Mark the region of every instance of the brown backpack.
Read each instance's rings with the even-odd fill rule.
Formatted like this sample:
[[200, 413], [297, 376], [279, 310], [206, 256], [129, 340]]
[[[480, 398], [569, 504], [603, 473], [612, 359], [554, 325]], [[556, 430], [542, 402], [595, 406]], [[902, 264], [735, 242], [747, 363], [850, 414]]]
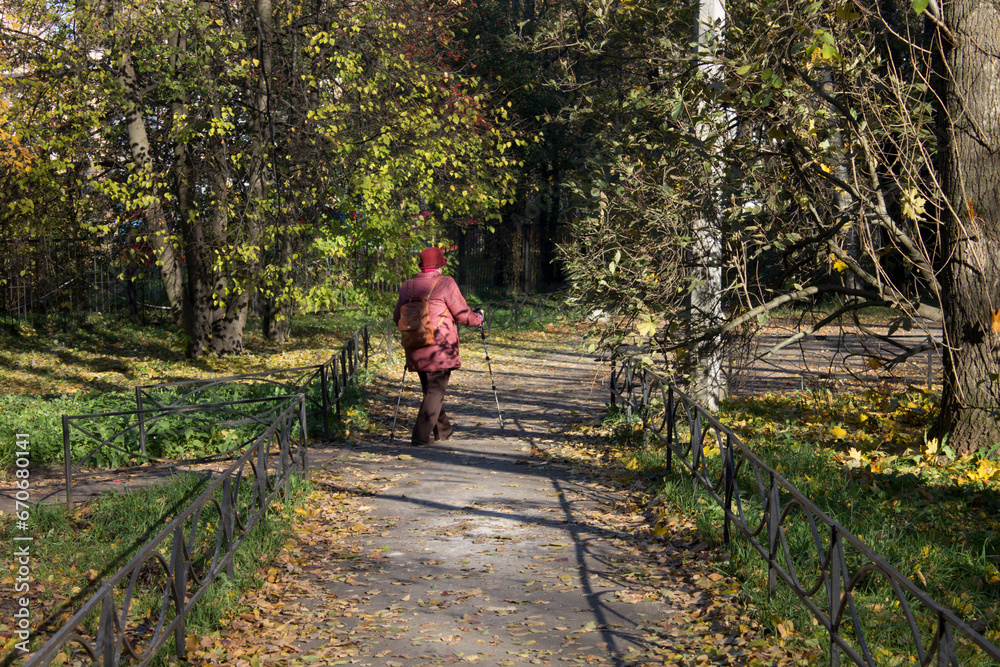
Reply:
[[[440, 275], [433, 282], [427, 297], [413, 297], [413, 281], [410, 282], [410, 296], [409, 301], [401, 305], [400, 316], [397, 327], [401, 334], [403, 348], [408, 351], [414, 350], [434, 344], [436, 327], [431, 323], [429, 311], [429, 299], [441, 277]], [[447, 310], [436, 325], [440, 326], [448, 314]]]

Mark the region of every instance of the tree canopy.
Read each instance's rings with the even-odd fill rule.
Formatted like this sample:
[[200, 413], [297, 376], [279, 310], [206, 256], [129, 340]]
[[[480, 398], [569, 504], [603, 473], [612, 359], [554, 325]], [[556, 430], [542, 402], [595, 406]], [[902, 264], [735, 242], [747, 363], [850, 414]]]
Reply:
[[[563, 2], [545, 4], [518, 36], [533, 53], [554, 54], [542, 77], [563, 103], [552, 124], [576, 129], [588, 141], [586, 159], [566, 180], [574, 193], [573, 239], [562, 249], [578, 298], [613, 315], [601, 343], [610, 350], [629, 342], [657, 352], [680, 374], [692, 374], [699, 357], [718, 345], [736, 345], [778, 310], [793, 304], [808, 311], [797, 337], [846, 323], [864, 326], [857, 314], [875, 306], [896, 313], [891, 328], [944, 325], [945, 376], [942, 417], [936, 435], [966, 450], [999, 441], [996, 348], [1000, 319], [997, 226], [998, 101], [994, 85], [1000, 66], [997, 5], [960, 0], [943, 3], [786, 0], [730, 4], [724, 21], [697, 29], [699, 5], [649, 2]], [[716, 316], [694, 300], [713, 266], [722, 272]], [[886, 347], [890, 353], [871, 351], [870, 367], [888, 367], [926, 349]], [[700, 250], [698, 220], [711, 221], [718, 252]], [[716, 39], [698, 48], [691, 46], [700, 32], [715, 29]]]
[[[192, 354], [237, 351], [251, 293], [264, 299], [265, 329], [277, 340], [293, 308], [323, 308], [340, 292], [362, 297], [368, 284], [400, 275], [418, 244], [443, 242], [442, 222], [484, 218], [540, 230], [551, 278], [566, 275], [578, 300], [612, 314], [599, 344], [610, 351], [628, 343], [692, 382], [720, 375], [717, 360], [789, 304], [806, 310], [798, 337], [846, 323], [864, 327], [858, 314], [876, 306], [894, 314], [891, 328], [942, 324], [945, 378], [938, 438], [951, 437], [958, 451], [1000, 441], [997, 344], [1000, 333], [1000, 188], [1000, 98], [1000, 8], [974, 0], [782, 0], [730, 4], [723, 15], [709, 11], [709, 3], [664, 3], [653, 0], [425, 0], [419, 3], [163, 0], [155, 3], [15, 1], [4, 16], [2, 62], [4, 230], [79, 227], [99, 231], [137, 224], [152, 248], [178, 324], [189, 334]], [[871, 368], [889, 368], [925, 350], [887, 347], [870, 355]]]
[[[45, 197], [56, 197], [72, 215], [48, 210], [51, 227], [105, 233], [134, 228], [151, 249], [176, 321], [190, 338], [189, 355], [238, 351], [252, 293], [266, 298], [265, 326], [279, 339], [290, 306], [313, 308], [328, 306], [335, 291], [358, 298], [364, 280], [399, 276], [416, 246], [439, 241], [438, 223], [449, 218], [488, 217], [507, 201], [511, 178], [506, 152], [514, 140], [503, 124], [503, 107], [488, 104], [491, 92], [474, 76], [450, 65], [449, 56], [461, 48], [455, 34], [466, 20], [460, 5], [433, 2], [399, 5], [381, 3], [211, 2], [181, 0], [150, 3], [87, 2], [64, 5], [46, 0], [24, 0], [5, 15], [2, 69], [8, 73], [1, 92], [16, 153], [4, 154], [3, 169], [20, 170], [4, 216], [8, 227], [30, 227]], [[305, 275], [322, 276], [311, 282], [294, 279]], [[367, 265], [355, 261], [358, 256], [373, 256]]]

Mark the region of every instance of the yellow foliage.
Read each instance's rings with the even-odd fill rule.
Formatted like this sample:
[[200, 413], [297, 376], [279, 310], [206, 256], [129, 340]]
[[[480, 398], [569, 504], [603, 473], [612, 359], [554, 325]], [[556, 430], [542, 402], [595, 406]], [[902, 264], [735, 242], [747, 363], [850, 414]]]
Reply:
[[16, 134], [10, 131], [11, 123], [9, 117], [9, 102], [0, 99], [0, 168], [15, 173], [26, 173], [30, 168], [33, 158], [32, 153], [21, 144]]
[[980, 482], [985, 483], [994, 480], [1000, 480], [1000, 466], [995, 462], [988, 459], [981, 459], [976, 469], [969, 472], [969, 479], [973, 482]]

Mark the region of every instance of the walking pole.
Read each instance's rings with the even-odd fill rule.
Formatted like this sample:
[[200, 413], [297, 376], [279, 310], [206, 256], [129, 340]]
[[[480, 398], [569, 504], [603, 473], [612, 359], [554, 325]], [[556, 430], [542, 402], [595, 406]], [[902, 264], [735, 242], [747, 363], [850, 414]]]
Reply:
[[480, 330], [490, 377], [497, 408], [500, 427], [502, 437], [505, 437], [503, 419], [494, 378], [492, 371], [491, 363], [486, 343], [485, 322], [485, 315], [481, 308], [476, 310], [484, 319], [480, 326]]
[[392, 429], [389, 444], [391, 445], [393, 442], [397, 416], [406, 375], [407, 369], [404, 363], [404, 370], [400, 386], [395, 409], [394, 413]]

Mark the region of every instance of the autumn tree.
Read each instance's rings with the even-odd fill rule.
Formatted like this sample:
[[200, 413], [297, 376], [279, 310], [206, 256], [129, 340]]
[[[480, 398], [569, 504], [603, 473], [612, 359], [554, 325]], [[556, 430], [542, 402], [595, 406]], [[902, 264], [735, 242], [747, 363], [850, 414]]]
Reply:
[[[824, 328], [863, 323], [858, 314], [871, 307], [891, 308], [897, 315], [891, 328], [944, 324], [945, 384], [937, 436], [950, 438], [957, 451], [971, 451], [1000, 440], [996, 419], [997, 266], [995, 235], [997, 127], [996, 3], [812, 2], [785, 0], [775, 3], [737, 3], [728, 8], [723, 47], [712, 57], [722, 76], [714, 81], [702, 75], [705, 55], [689, 49], [693, 7], [645, 3], [551, 3], [536, 27], [533, 48], [560, 53], [559, 63], [550, 74], [550, 87], [565, 95], [560, 120], [591, 123], [600, 136], [576, 182], [574, 241], [565, 250], [578, 296], [614, 315], [603, 333], [606, 348], [638, 343], [649, 357], [684, 372], [686, 356], [706, 339], [740, 340], [789, 303], [806, 309], [798, 331], [778, 345], [790, 345]], [[692, 327], [685, 297], [698, 286], [688, 250], [697, 235], [690, 222], [703, 215], [705, 201], [714, 202], [721, 235], [722, 303], [729, 315], [725, 322]], [[869, 350], [869, 368], [890, 367], [928, 349], [923, 345], [902, 349]]]
[[[61, 28], [50, 32], [52, 52], [34, 54], [30, 35], [5, 32], [30, 73], [17, 83], [15, 101], [27, 104], [33, 89], [48, 91], [56, 79], [38, 80], [40, 71], [58, 71], [79, 99], [58, 109], [90, 134], [84, 153], [91, 162], [79, 177], [91, 201], [107, 201], [122, 215], [141, 217], [176, 322], [188, 336], [190, 356], [239, 351], [250, 298], [255, 291], [265, 297], [265, 331], [276, 341], [287, 335], [287, 318], [294, 308], [319, 308], [329, 304], [332, 282], [355, 282], [354, 253], [378, 250], [384, 277], [404, 269], [392, 261], [433, 236], [438, 219], [461, 212], [487, 215], [503, 203], [508, 180], [503, 152], [509, 141], [475, 79], [439, 67], [455, 15], [452, 3], [405, 6], [380, 3], [302, 4], [256, 0], [236, 4], [179, 1], [146, 4], [80, 3], [59, 10], [37, 1]], [[307, 260], [327, 266], [324, 284], [301, 280]], [[87, 220], [92, 229], [110, 232], [119, 220], [109, 215]], [[426, 206], [439, 214], [416, 225], [414, 215]], [[49, 142], [42, 154], [60, 155], [56, 145]], [[26, 121], [23, 132], [38, 134], [39, 126]]]

